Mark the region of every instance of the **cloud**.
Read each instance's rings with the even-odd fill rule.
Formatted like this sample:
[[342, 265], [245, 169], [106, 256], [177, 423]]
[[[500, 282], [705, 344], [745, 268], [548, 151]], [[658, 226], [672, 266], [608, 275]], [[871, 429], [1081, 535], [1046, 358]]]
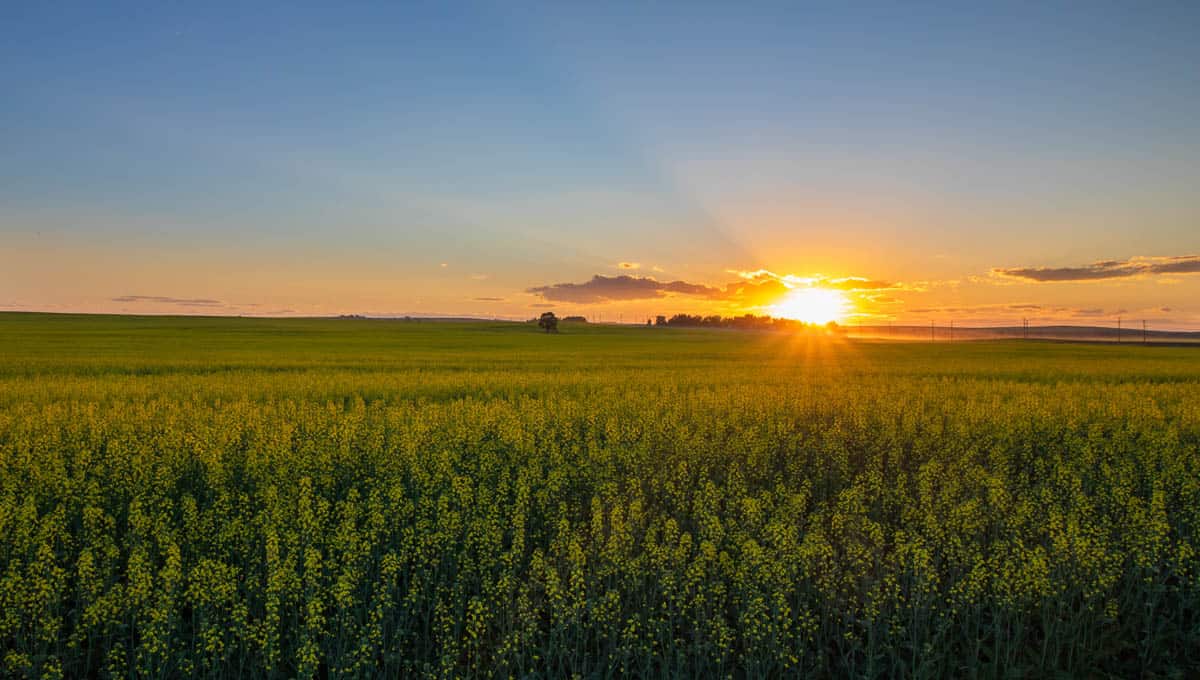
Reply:
[[984, 306], [977, 309], [973, 308], [955, 307], [932, 307], [914, 308], [906, 310], [906, 312], [918, 314], [931, 313], [951, 313], [977, 311], [983, 311], [991, 308]]
[[1200, 273], [1200, 255], [1189, 255], [1187, 256], [1178, 256], [1163, 258], [1153, 258], [1156, 260], [1151, 266], [1154, 273], [1172, 274], [1189, 273]]
[[694, 284], [682, 281], [661, 282], [649, 277], [639, 277], [624, 275], [610, 277], [598, 274], [585, 283], [562, 283], [528, 288], [526, 292], [541, 296], [544, 300], [585, 304], [590, 303], [660, 298], [669, 293], [710, 296], [718, 290], [699, 284]]
[[215, 306], [224, 306], [225, 303], [219, 300], [199, 298], [178, 298], [163, 296], [126, 295], [110, 299], [114, 302], [131, 303], [151, 302], [154, 303], [204, 307]]
[[771, 276], [731, 283], [712, 298], [736, 303], [743, 307], [761, 307], [776, 302], [793, 287], [782, 277], [775, 277]]
[[640, 269], [641, 264], [636, 262], [624, 262], [624, 261], [617, 264], [617, 268], [627, 270], [633, 270]]
[[556, 306], [556, 305], [549, 303], [534, 303], [529, 305], [529, 307], [534, 308], [552, 308]]
[[1113, 310], [1108, 310], [1101, 308], [1084, 308], [1078, 309], [1070, 310], [1071, 315], [1079, 317], [1099, 317], [1116, 316], [1128, 313], [1129, 309], [1121, 308]]
[[470, 276], [471, 279], [479, 281], [486, 280], [490, 277], [488, 274], [477, 273]]
[[1184, 255], [1182, 256], [1156, 257], [1140, 256], [1122, 260], [1103, 260], [1086, 265], [1071, 267], [1034, 267], [994, 268], [991, 273], [996, 276], [1042, 283], [1047, 282], [1072, 282], [1106, 280], [1161, 274], [1183, 274], [1200, 273], [1200, 255]]
[[720, 287], [682, 281], [660, 281], [654, 278], [627, 275], [607, 276], [597, 274], [584, 283], [560, 283], [528, 288], [526, 292], [540, 296], [545, 300], [586, 304], [620, 301], [657, 299], [673, 294], [731, 303], [744, 308], [760, 307], [772, 304], [790, 290], [800, 287], [822, 287], [848, 291], [874, 291], [901, 287], [901, 285], [858, 277], [830, 278], [818, 276], [805, 278], [792, 275], [779, 275], [767, 270], [751, 271], [732, 271], [742, 279]]
[[785, 275], [777, 274], [769, 270], [760, 269], [753, 271], [729, 271], [744, 279], [755, 282], [776, 281], [789, 288], [803, 286], [807, 286], [848, 291], [869, 291], [904, 288], [903, 284], [854, 276], [848, 277], [826, 277], [819, 274], [807, 277], [803, 277], [789, 274]]
[[899, 284], [878, 280], [874, 280], [858, 277], [847, 277], [838, 279], [819, 279], [814, 285], [826, 288], [832, 288], [849, 291], [858, 291], [888, 289], [899, 287]]
[[502, 302], [506, 300], [501, 297], [476, 297], [472, 299], [475, 301], [492, 302]]

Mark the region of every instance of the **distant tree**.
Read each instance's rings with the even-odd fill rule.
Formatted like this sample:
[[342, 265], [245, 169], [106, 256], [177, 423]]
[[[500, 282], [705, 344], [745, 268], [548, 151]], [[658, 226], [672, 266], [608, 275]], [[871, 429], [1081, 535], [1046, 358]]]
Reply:
[[546, 333], [557, 332], [558, 322], [559, 320], [553, 312], [543, 312], [538, 320], [538, 326], [543, 329]]
[[652, 326], [652, 320], [649, 318], [647, 318], [646, 325], [649, 326], [647, 327]]
[[667, 318], [662, 315], [657, 315], [655, 321], [655, 326], [663, 326], [667, 325]]
[[563, 323], [564, 322], [583, 323], [587, 323], [588, 321], [585, 316], [573, 315], [571, 316], [567, 316], [562, 318]]

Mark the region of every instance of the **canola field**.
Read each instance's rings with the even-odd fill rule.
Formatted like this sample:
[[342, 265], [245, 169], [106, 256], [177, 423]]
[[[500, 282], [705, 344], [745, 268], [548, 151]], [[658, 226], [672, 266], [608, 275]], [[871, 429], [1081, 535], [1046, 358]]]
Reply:
[[1200, 657], [1200, 349], [1010, 342], [931, 344], [844, 341], [779, 333], [567, 325], [555, 336], [513, 323], [102, 317], [0, 314], [0, 676], [45, 678], [390, 677], [598, 678], [613, 677], [1197, 677]]

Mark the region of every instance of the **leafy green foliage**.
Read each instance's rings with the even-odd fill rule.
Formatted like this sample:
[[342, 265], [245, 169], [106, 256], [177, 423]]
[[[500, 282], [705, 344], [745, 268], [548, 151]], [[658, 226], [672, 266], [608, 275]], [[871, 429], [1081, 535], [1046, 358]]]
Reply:
[[554, 339], [522, 325], [334, 320], [153, 319], [1, 315], [0, 325], [0, 674], [31, 677], [772, 676], [799, 674], [869, 677], [1191, 676], [1200, 666], [1200, 353], [1191, 349], [1006, 343], [943, 345], [849, 342], [772, 333], [583, 326]]

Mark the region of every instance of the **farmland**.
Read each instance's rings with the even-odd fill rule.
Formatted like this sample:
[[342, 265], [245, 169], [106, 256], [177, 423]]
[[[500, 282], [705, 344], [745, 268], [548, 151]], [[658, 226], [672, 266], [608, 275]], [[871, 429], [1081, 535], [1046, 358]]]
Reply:
[[724, 676], [987, 677], [1035, 675], [1184, 677], [1200, 671], [1200, 350], [1192, 348], [997, 342], [942, 344], [860, 342], [768, 332], [568, 325], [552, 336], [524, 324], [379, 321], [116, 317], [3, 314], [0, 328], [0, 674], [19, 677], [497, 677]]

